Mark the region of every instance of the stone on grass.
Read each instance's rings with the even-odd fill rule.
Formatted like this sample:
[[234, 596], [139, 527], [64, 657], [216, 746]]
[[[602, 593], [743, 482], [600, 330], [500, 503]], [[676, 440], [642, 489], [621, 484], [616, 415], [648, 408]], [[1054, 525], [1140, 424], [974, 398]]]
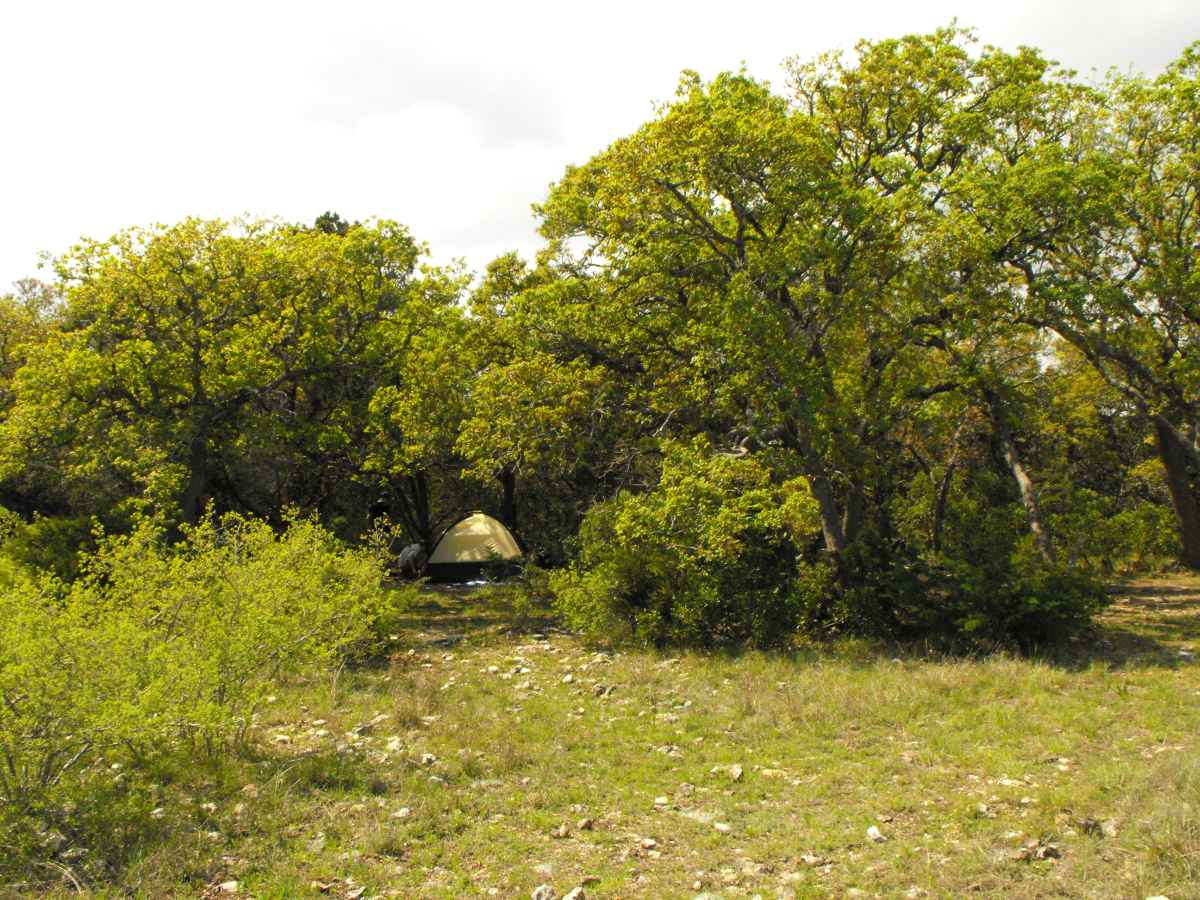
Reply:
[[876, 825], [872, 825], [867, 830], [867, 836], [872, 842], [881, 843], [887, 840], [887, 839]]
[[657, 846], [657, 842], [654, 838], [645, 838], [641, 839], [640, 844], [641, 848], [647, 850], [655, 849]]
[[590, 818], [583, 818], [577, 822], [576, 828], [582, 831], [591, 831], [594, 827], [594, 820]]
[[720, 822], [716, 822], [713, 827], [720, 833], [727, 834], [732, 831], [732, 827], [728, 823]]
[[534, 888], [531, 894], [531, 900], [557, 900], [558, 895], [553, 886], [548, 884], [542, 884]]
[[235, 894], [239, 892], [239, 882], [235, 880], [231, 880], [223, 882], [218, 885], [219, 890], [223, 893], [231, 894]]
[[563, 900], [586, 900], [586, 896], [582, 886], [578, 886], [567, 893], [563, 898]]
[[1061, 858], [1062, 852], [1057, 844], [1042, 840], [1031, 840], [1013, 854], [1013, 858], [1021, 861], [1052, 860]]
[[67, 837], [57, 830], [51, 830], [43, 836], [42, 846], [49, 850], [53, 853], [57, 853], [67, 842]]
[[570, 829], [564, 822], [552, 831], [552, 836], [560, 839], [568, 837], [570, 833]]

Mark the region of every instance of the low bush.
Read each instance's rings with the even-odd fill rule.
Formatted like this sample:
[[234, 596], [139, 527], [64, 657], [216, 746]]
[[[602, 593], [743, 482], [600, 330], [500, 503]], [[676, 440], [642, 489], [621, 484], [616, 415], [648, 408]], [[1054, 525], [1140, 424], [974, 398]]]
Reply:
[[9, 565], [26, 570], [48, 572], [63, 580], [72, 580], [78, 576], [82, 559], [95, 549], [94, 523], [87, 517], [55, 517], [37, 516], [28, 524], [9, 512], [9, 519], [0, 524], [0, 555], [8, 560]]
[[382, 603], [382, 566], [370, 553], [345, 547], [312, 521], [295, 519], [281, 535], [262, 522], [229, 516], [205, 519], [186, 531], [181, 544], [169, 547], [162, 531], [146, 523], [129, 536], [107, 539], [85, 563], [81, 577], [69, 585], [49, 575], [18, 581], [0, 593], [0, 843], [59, 849], [30, 837], [51, 828], [75, 834], [89, 820], [79, 792], [113, 766], [140, 772], [168, 753], [215, 757], [244, 741], [260, 705], [279, 679], [328, 666], [368, 640]]
[[995, 509], [989, 530], [973, 537], [960, 557], [926, 553], [896, 536], [883, 537], [869, 524], [843, 553], [834, 558], [819, 549], [819, 522], [813, 498], [801, 480], [775, 481], [762, 460], [714, 453], [699, 443], [665, 445], [660, 479], [654, 489], [640, 494], [624, 493], [591, 509], [582, 524], [577, 565], [551, 577], [556, 608], [572, 627], [595, 638], [631, 638], [648, 644], [733, 645], [768, 646], [785, 642], [799, 631], [820, 635], [853, 633], [903, 639], [935, 637], [959, 644], [1042, 646], [1085, 624], [1106, 599], [1097, 578], [1081, 570], [1047, 565], [1033, 553], [1023, 523], [1006, 507]]
[[571, 626], [594, 636], [626, 635], [650, 644], [680, 643], [707, 646], [735, 643], [770, 645], [793, 633], [803, 610], [794, 588], [798, 557], [787, 526], [790, 517], [807, 516], [805, 493], [787, 491], [771, 484], [769, 471], [756, 460], [711, 453], [704, 444], [682, 445], [666, 444], [661, 477], [655, 489], [642, 494], [623, 493], [591, 508], [581, 527], [579, 565], [551, 578], [557, 608]]

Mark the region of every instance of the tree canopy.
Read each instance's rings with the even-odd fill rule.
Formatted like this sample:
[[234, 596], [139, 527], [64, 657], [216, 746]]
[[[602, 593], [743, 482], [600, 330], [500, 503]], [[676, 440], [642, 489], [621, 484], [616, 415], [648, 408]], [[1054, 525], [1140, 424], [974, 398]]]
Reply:
[[97, 517], [118, 530], [149, 514], [174, 527], [199, 520], [208, 505], [283, 523], [292, 506], [315, 512], [347, 540], [361, 539], [380, 516], [429, 549], [443, 527], [474, 507], [493, 509], [546, 564], [564, 568], [558, 583], [576, 622], [627, 622], [646, 639], [763, 639], [767, 628], [979, 631], [1035, 639], [1094, 607], [1096, 575], [1173, 560], [1200, 569], [1200, 43], [1154, 78], [1125, 74], [1088, 84], [1031, 48], [979, 47], [970, 31], [955, 28], [859, 44], [852, 53], [789, 61], [782, 90], [739, 70], [707, 79], [685, 71], [675, 97], [642, 126], [564, 172], [535, 209], [545, 243], [533, 262], [505, 253], [479, 275], [427, 263], [424, 246], [395, 221], [350, 222], [330, 210], [313, 222], [190, 220], [83, 241], [56, 260], [52, 284], [26, 282], [0, 301], [0, 501], [27, 519]]

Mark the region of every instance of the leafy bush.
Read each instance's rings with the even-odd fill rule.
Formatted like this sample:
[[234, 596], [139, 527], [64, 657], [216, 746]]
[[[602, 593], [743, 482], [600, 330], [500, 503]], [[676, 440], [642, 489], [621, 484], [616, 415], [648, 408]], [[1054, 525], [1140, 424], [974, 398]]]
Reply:
[[802, 490], [772, 486], [768, 470], [757, 460], [711, 453], [703, 443], [665, 445], [661, 478], [654, 490], [643, 494], [623, 493], [590, 509], [581, 527], [579, 566], [551, 578], [556, 606], [571, 626], [596, 637], [625, 633], [643, 642], [712, 645], [747, 642], [758, 645], [773, 644], [794, 631], [801, 609], [793, 586], [798, 557], [787, 524], [795, 518], [809, 518], [811, 498]]
[[278, 679], [328, 665], [366, 639], [381, 603], [381, 566], [370, 553], [345, 548], [312, 521], [296, 519], [279, 535], [265, 523], [231, 516], [205, 519], [187, 531], [178, 548], [168, 547], [161, 531], [147, 523], [129, 536], [107, 539], [70, 586], [48, 576], [20, 581], [0, 594], [0, 812], [14, 836], [31, 822], [60, 822], [61, 801], [113, 763], [140, 768], [171, 751], [217, 755], [245, 739], [257, 709]]
[[[989, 526], [956, 542], [956, 555], [922, 555], [899, 537], [884, 538], [870, 525], [836, 558], [813, 550], [820, 525], [812, 496], [800, 481], [773, 482], [763, 461], [711, 453], [704, 444], [666, 444], [659, 483], [646, 494], [622, 494], [589, 510], [580, 531], [578, 565], [551, 578], [556, 607], [572, 627], [594, 637], [629, 637], [652, 644], [777, 644], [800, 630], [815, 634], [869, 634], [903, 639], [936, 636], [978, 644], [1014, 643], [1026, 647], [1043, 644], [1085, 623], [1106, 599], [1100, 584], [1086, 573], [1046, 565], [1033, 553], [1018, 509], [991, 507], [989, 516], [973, 517]], [[956, 507], [978, 498], [956, 500]]]
[[1117, 571], [1135, 571], [1153, 567], [1178, 558], [1180, 549], [1173, 512], [1168, 505], [1144, 501], [1122, 508], [1111, 498], [1085, 488], [1069, 487], [1059, 491], [1050, 504], [1050, 526], [1067, 559], [1105, 575]]
[[39, 516], [27, 524], [11, 514], [13, 521], [8, 521], [0, 529], [0, 548], [3, 556], [16, 566], [28, 570], [48, 572], [63, 580], [72, 580], [79, 574], [81, 559], [95, 549], [94, 524], [88, 517], [53, 517]]
[[1015, 645], [1026, 652], [1052, 644], [1082, 627], [1109, 601], [1101, 582], [1088, 571], [1044, 563], [1033, 551], [999, 563], [973, 564], [958, 561], [946, 562], [932, 573], [925, 607], [911, 619], [915, 631], [947, 635], [984, 646]]

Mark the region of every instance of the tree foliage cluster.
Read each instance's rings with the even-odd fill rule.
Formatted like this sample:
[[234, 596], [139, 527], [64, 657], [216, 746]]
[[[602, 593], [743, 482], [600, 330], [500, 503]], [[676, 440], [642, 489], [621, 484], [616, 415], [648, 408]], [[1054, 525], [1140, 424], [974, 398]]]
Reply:
[[1032, 49], [979, 48], [970, 32], [948, 28], [791, 63], [782, 89], [736, 71], [706, 81], [690, 72], [652, 120], [562, 176], [536, 208], [545, 242], [535, 261], [502, 255], [479, 276], [422, 263], [424, 247], [393, 221], [348, 222], [328, 212], [314, 223], [188, 221], [81, 243], [56, 261], [53, 284], [27, 283], [0, 303], [0, 503], [20, 515], [9, 553], [70, 574], [71, 561], [37, 549], [87, 531], [93, 517], [120, 531], [146, 515], [177, 532], [210, 504], [279, 525], [291, 505], [311, 511], [343, 538], [356, 540], [382, 515], [428, 547], [443, 526], [474, 506], [495, 511], [553, 566], [561, 610], [579, 626], [661, 641], [772, 641], [797, 629], [956, 633], [1036, 641], [1086, 618], [1099, 599], [1091, 576], [1172, 559], [1200, 568], [1200, 44], [1190, 47], [1156, 79], [1123, 74], [1089, 84]]

